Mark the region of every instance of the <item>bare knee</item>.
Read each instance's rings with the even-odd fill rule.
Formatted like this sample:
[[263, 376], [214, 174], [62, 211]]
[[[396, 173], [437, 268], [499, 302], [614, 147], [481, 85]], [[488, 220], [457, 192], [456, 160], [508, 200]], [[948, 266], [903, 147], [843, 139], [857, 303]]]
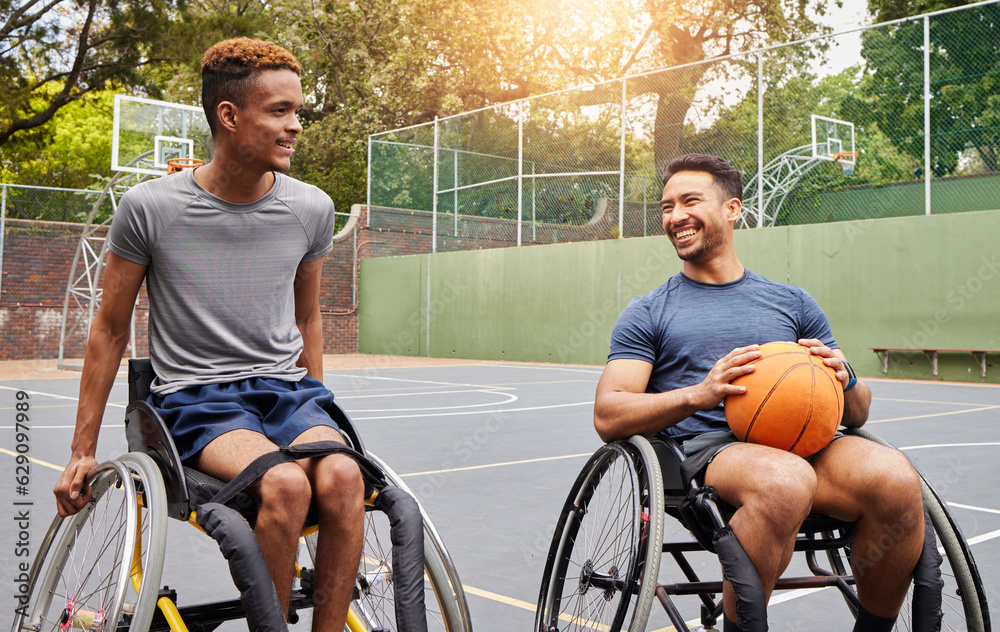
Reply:
[[750, 483], [742, 502], [743, 508], [774, 528], [775, 532], [788, 535], [794, 534], [810, 511], [817, 488], [816, 476], [812, 468], [805, 460], [797, 457], [776, 462], [761, 462], [751, 474], [754, 480]]
[[870, 484], [866, 486], [871, 496], [863, 506], [863, 513], [875, 517], [882, 523], [890, 522], [911, 527], [923, 520], [923, 507], [920, 478], [904, 455], [894, 450], [885, 450], [879, 457], [870, 461], [866, 473], [866, 477]]
[[262, 478], [258, 486], [260, 502], [259, 521], [263, 518], [269, 524], [279, 526], [285, 530], [297, 533], [301, 530], [312, 500], [312, 491], [310, 483], [302, 468], [293, 463], [286, 463], [271, 468]]
[[337, 513], [363, 511], [364, 493], [364, 482], [358, 464], [349, 457], [338, 455], [330, 455], [322, 459], [318, 464], [316, 471], [316, 495], [321, 511]]

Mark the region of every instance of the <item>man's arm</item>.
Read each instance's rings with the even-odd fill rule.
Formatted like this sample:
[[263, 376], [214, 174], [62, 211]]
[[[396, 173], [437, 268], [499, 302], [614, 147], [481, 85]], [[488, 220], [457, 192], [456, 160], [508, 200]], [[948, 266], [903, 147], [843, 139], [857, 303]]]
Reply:
[[319, 297], [322, 275], [323, 257], [312, 261], [301, 263], [297, 270], [294, 284], [295, 320], [303, 340], [303, 350], [297, 362], [298, 366], [305, 367], [309, 376], [322, 382], [323, 376], [323, 329], [319, 301]]
[[645, 393], [653, 367], [646, 361], [631, 359], [616, 359], [608, 362], [599, 381], [595, 398], [594, 426], [603, 441], [623, 439], [635, 434], [652, 434], [674, 425], [698, 411], [715, 407], [729, 394], [742, 394], [746, 387], [729, 384], [734, 378], [753, 372], [754, 366], [748, 363], [760, 357], [759, 346], [753, 345], [733, 350], [715, 364], [702, 383], [662, 393]]
[[[846, 427], [853, 428], [861, 427], [868, 419], [872, 395], [870, 387], [859, 378], [854, 388], [844, 394], [844, 412], [841, 424]], [[849, 382], [850, 375], [843, 366], [846, 356], [840, 349], [829, 349], [818, 340], [812, 339], [799, 340], [799, 344], [809, 347], [811, 352], [824, 358], [824, 364], [834, 369], [838, 380], [846, 387]]]
[[103, 275], [103, 289], [101, 303], [90, 330], [85, 355], [75, 429], [71, 447], [71, 458], [54, 489], [59, 514], [65, 516], [76, 513], [89, 499], [90, 491], [83, 488], [84, 477], [97, 464], [95, 458], [98, 435], [108, 397], [120, 366], [121, 359], [129, 340], [131, 316], [138, 293], [146, 274], [146, 266], [131, 262], [112, 253], [108, 253]]

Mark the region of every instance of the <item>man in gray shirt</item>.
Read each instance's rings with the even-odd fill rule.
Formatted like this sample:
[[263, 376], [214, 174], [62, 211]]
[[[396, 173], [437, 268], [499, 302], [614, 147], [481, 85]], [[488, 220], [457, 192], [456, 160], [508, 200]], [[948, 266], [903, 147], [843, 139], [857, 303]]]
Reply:
[[[319, 296], [323, 257], [332, 249], [333, 203], [322, 191], [285, 176], [301, 127], [296, 116], [303, 103], [298, 63], [288, 51], [268, 42], [240, 38], [216, 44], [204, 55], [202, 99], [215, 144], [215, 156], [208, 165], [137, 185], [124, 196], [112, 223], [101, 304], [88, 339], [71, 459], [54, 490], [60, 515], [75, 514], [90, 498], [83, 478], [92, 469], [102, 415], [128, 339], [132, 309], [144, 279], [150, 299], [149, 336], [151, 358], [156, 374], [151, 402], [162, 413], [185, 463], [227, 482], [257, 457], [282, 445], [328, 440], [344, 442], [334, 422], [321, 408], [334, 397], [322, 384], [322, 330]], [[334, 455], [275, 466], [250, 490], [260, 503], [255, 530], [282, 606], [287, 616], [298, 539], [311, 503], [315, 498], [320, 523], [317, 559], [315, 629], [343, 631], [360, 557], [363, 534], [363, 483], [357, 463], [345, 456]]]
[[[893, 628], [925, 538], [919, 477], [902, 454], [856, 436], [838, 438], [809, 461], [791, 453], [756, 444], [737, 442], [727, 428], [722, 403], [727, 395], [743, 393], [747, 387], [731, 384], [734, 378], [753, 372], [761, 344], [781, 340], [798, 342], [834, 370], [844, 389], [843, 426], [859, 427], [867, 421], [872, 392], [865, 383], [854, 378], [818, 304], [805, 291], [755, 275], [740, 264], [733, 242], [734, 225], [741, 213], [742, 182], [739, 172], [723, 159], [713, 156], [688, 155], [677, 158], [666, 168], [661, 206], [663, 227], [683, 263], [682, 272], [648, 294], [635, 298], [623, 312], [613, 330], [610, 357], [596, 388], [594, 426], [603, 441], [622, 439], [634, 434], [666, 433], [681, 442], [699, 482], [714, 487], [723, 501], [737, 508], [729, 524], [756, 569], [767, 597], [790, 560], [799, 526], [810, 512], [857, 523], [851, 554], [861, 603], [854, 632], [887, 632]], [[735, 593], [726, 581], [723, 593], [726, 632], [737, 630]]]

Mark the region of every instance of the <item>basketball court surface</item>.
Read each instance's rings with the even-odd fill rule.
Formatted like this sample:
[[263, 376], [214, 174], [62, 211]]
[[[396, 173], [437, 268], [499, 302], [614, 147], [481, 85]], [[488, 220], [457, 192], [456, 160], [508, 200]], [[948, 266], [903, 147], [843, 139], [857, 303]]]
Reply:
[[[557, 516], [569, 488], [589, 455], [601, 445], [591, 423], [593, 395], [602, 367], [357, 356], [327, 356], [325, 380], [358, 427], [366, 446], [398, 472], [421, 500], [448, 547], [466, 590], [476, 632], [530, 631], [542, 570]], [[1000, 386], [869, 379], [874, 396], [868, 429], [903, 449], [945, 499], [972, 547], [994, 614], [1000, 609], [1000, 438]], [[52, 369], [54, 361], [0, 364], [0, 461], [4, 475], [0, 498], [8, 517], [0, 523], [2, 558], [0, 608], [9, 622], [18, 585], [16, 564], [30, 561], [55, 512], [51, 490], [69, 456], [80, 374]], [[177, 590], [182, 604], [238, 597], [216, 543], [181, 522], [170, 520], [163, 583]], [[769, 609], [772, 630], [851, 630], [841, 597], [828, 591], [776, 594]], [[97, 458], [113, 458], [126, 451], [123, 421], [127, 383], [122, 372], [116, 382], [104, 420]], [[25, 391], [30, 400], [28, 453], [33, 459], [27, 486], [16, 480], [15, 457], [25, 438], [15, 438], [16, 392]], [[648, 630], [671, 629], [656, 602]], [[685, 537], [668, 517], [667, 539]], [[228, 623], [221, 630], [245, 630], [244, 623]], [[308, 630], [307, 615], [292, 630]], [[29, 541], [23, 542], [23, 522], [29, 522]], [[706, 556], [705, 569], [716, 562]]]

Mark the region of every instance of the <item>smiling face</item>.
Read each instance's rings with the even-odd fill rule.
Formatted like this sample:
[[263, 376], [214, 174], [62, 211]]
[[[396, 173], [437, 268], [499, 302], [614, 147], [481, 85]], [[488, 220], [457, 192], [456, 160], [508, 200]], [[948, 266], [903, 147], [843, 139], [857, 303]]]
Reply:
[[664, 231], [674, 245], [680, 259], [693, 263], [704, 263], [722, 252], [721, 248], [732, 245], [732, 226], [740, 211], [741, 205], [737, 198], [728, 198], [725, 192], [716, 184], [712, 175], [701, 171], [681, 171], [672, 175], [665, 185], [661, 202], [662, 219]]
[[290, 70], [281, 69], [260, 71], [253, 90], [249, 94], [243, 107], [230, 104], [233, 121], [234, 140], [240, 155], [250, 169], [265, 172], [272, 170], [282, 172], [288, 171], [294, 145], [302, 129], [297, 116], [303, 104], [301, 85], [298, 75]]

